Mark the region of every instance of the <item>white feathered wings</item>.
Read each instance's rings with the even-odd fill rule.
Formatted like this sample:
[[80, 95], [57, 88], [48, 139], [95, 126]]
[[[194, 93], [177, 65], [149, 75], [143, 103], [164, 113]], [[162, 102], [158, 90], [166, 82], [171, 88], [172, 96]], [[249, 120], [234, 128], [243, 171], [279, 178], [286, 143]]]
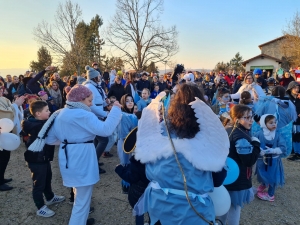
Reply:
[[[193, 139], [172, 139], [175, 146], [176, 152], [180, 153], [196, 168], [200, 170], [217, 172], [223, 168], [229, 151], [229, 141], [227, 133], [217, 116], [213, 112], [204, 102], [197, 98], [197, 99], [189, 104], [194, 109], [200, 128], [200, 130]], [[153, 163], [157, 160], [163, 158], [168, 158], [174, 154], [168, 136], [163, 136], [161, 126], [159, 122], [159, 110], [161, 106], [160, 97], [151, 102], [148, 107], [143, 110], [142, 118], [139, 120], [135, 153], [135, 158], [143, 163]]]

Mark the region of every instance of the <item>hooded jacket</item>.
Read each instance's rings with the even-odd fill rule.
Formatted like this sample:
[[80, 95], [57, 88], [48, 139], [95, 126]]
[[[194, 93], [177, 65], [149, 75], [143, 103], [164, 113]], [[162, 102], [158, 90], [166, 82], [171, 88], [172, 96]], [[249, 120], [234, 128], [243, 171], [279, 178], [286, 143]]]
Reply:
[[[299, 86], [300, 86], [299, 82], [293, 81], [291, 82], [290, 82], [287, 88], [287, 91], [286, 91], [289, 96], [290, 100], [292, 101], [296, 108], [297, 115], [299, 115], [300, 113], [300, 99], [298, 98], [294, 98], [294, 96], [292, 96], [291, 91], [294, 87]], [[297, 117], [297, 120], [293, 123], [296, 125], [300, 125], [300, 117]]]

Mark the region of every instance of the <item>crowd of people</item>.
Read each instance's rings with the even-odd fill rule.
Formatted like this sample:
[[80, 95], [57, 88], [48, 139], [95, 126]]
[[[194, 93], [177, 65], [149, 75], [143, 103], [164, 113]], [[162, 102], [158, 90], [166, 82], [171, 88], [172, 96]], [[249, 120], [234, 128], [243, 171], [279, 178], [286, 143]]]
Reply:
[[[86, 72], [78, 76], [60, 77], [55, 67], [49, 66], [38, 73], [28, 71], [24, 75], [0, 77], [0, 118], [8, 118], [14, 121], [15, 127], [14, 132], [22, 136], [26, 149], [24, 157], [30, 171], [33, 184], [32, 197], [37, 209], [36, 216], [51, 217], [56, 213], [47, 206], [64, 201], [65, 197], [53, 193], [51, 184], [52, 174], [50, 162], [54, 160], [54, 145], [59, 145], [58, 160], [64, 186], [71, 188], [69, 202], [73, 204], [69, 224], [94, 224], [94, 219], [87, 216], [94, 209], [90, 206], [93, 187], [100, 179], [99, 174], [106, 173], [100, 161], [101, 157], [113, 157], [109, 150], [116, 144], [120, 163], [114, 171], [121, 177], [121, 187], [124, 194], [128, 194], [129, 203], [134, 209], [137, 225], [144, 225], [144, 213], [149, 213], [150, 224], [214, 224], [216, 220], [221, 224], [239, 225], [241, 210], [244, 204], [250, 203], [256, 195], [260, 200], [274, 202], [276, 188], [284, 185], [284, 171], [281, 157], [288, 157], [288, 161], [300, 161], [300, 117], [299, 70], [286, 71], [282, 74], [256, 69], [238, 74], [233, 70], [204, 73], [189, 71], [185, 71], [183, 65], [177, 65], [173, 72], [162, 75], [156, 73], [116, 71], [114, 68], [101, 72], [96, 62], [85, 68]], [[231, 200], [231, 207], [225, 215], [215, 215], [214, 205], [208, 194], [221, 185], [226, 177], [226, 157], [233, 158], [240, 170], [237, 180], [224, 186], [228, 190]], [[10, 158], [10, 151], [2, 150], [0, 154], [0, 191], [9, 191], [14, 188], [8, 184], [13, 178], [3, 178]], [[258, 182], [257, 193], [252, 190], [252, 168], [254, 164]], [[127, 152], [124, 147], [130, 141], [134, 142]], [[133, 134], [136, 138], [128, 138]]]

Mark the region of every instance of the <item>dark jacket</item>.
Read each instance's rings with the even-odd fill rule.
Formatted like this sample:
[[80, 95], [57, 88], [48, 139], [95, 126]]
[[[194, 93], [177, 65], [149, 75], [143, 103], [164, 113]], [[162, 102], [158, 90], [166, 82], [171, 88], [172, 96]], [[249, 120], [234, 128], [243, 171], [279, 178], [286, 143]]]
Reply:
[[13, 83], [9, 86], [8, 90], [8, 94], [9, 100], [13, 101], [13, 97], [16, 92], [17, 94], [18, 89], [20, 85], [20, 83], [15, 84]]
[[295, 80], [291, 75], [289, 78], [285, 78], [284, 76], [281, 78], [279, 78], [276, 74], [276, 79], [279, 83], [279, 84], [285, 88], [286, 90], [290, 82], [295, 81]]
[[[33, 117], [32, 116], [27, 119], [29, 120], [23, 120], [22, 123], [22, 129], [23, 135], [30, 136], [25, 144], [27, 148], [34, 142], [38, 135], [39, 131], [40, 131], [47, 120], [37, 120]], [[24, 152], [25, 161], [29, 163], [45, 163], [51, 161], [53, 161], [55, 145], [48, 145], [46, 144], [41, 152], [37, 152], [29, 151], [28, 149]]]
[[151, 89], [150, 81], [146, 80], [140, 79], [137, 83], [136, 87], [139, 95], [141, 95], [142, 90], [145, 88], [149, 89], [150, 91]]
[[232, 88], [232, 94], [233, 94], [237, 93], [241, 86], [242, 86], [242, 82], [244, 81], [240, 80], [239, 75], [234, 82], [233, 87], [232, 85], [233, 90]]
[[[291, 93], [292, 89], [297, 86], [299, 86], [299, 83], [295, 81], [291, 82], [290, 82], [287, 88], [286, 94], [287, 93], [289, 97], [289, 98], [293, 103], [295, 106], [297, 115], [299, 115], [300, 113], [300, 99], [298, 98], [294, 98]], [[294, 123], [296, 125], [300, 125], [300, 119], [298, 116], [297, 119]]]
[[40, 80], [44, 75], [46, 71], [44, 70], [40, 72], [33, 78], [24, 78], [23, 82], [26, 88], [26, 93], [32, 94], [36, 94], [36, 95], [42, 90], [41, 88], [41, 84], [43, 87], [43, 82], [40, 82]]
[[166, 82], [165, 81], [161, 82], [159, 80], [158, 84], [159, 88], [159, 92], [161, 92], [165, 90], [166, 89], [168, 89], [168, 86]]
[[[60, 79], [59, 81], [55, 81], [58, 83], [60, 91], [61, 91], [62, 94], [64, 89], [64, 88], [66, 85], [67, 84]], [[76, 85], [76, 82], [75, 83]]]
[[145, 168], [145, 164], [143, 164], [139, 161], [135, 160], [134, 156], [133, 155], [130, 159], [131, 163], [126, 166], [119, 165], [115, 168], [115, 172], [124, 180], [129, 183], [130, 183], [130, 187], [128, 195], [128, 200], [131, 206], [134, 207], [134, 206], [137, 202], [141, 196], [143, 194], [149, 183], [149, 181], [146, 176]]
[[260, 78], [257, 78], [256, 82], [260, 84], [261, 88], [264, 89], [268, 86], [266, 80], [262, 77], [258, 77]]
[[[239, 167], [240, 172], [238, 177], [236, 181], [231, 184], [227, 185], [224, 185], [228, 191], [237, 191], [244, 190], [248, 189], [252, 187], [252, 182], [251, 178], [252, 172], [252, 167], [255, 163], [260, 154], [260, 143], [256, 141], [251, 141], [250, 132], [243, 127], [242, 125], [238, 124], [236, 128], [232, 131], [233, 128], [230, 128], [226, 129], [230, 136], [229, 137], [230, 145], [230, 149], [228, 157], [232, 158], [238, 165]], [[253, 147], [252, 152], [248, 154], [239, 154], [235, 146], [237, 141], [241, 139], [246, 139]]]
[[104, 80], [107, 81], [109, 80], [109, 73], [108, 72], [104, 72], [103, 77]]
[[125, 90], [123, 85], [121, 84], [120, 84], [115, 83], [111, 85], [108, 95], [108, 98], [112, 96], [115, 96], [118, 101], [120, 101], [122, 96], [125, 94]]

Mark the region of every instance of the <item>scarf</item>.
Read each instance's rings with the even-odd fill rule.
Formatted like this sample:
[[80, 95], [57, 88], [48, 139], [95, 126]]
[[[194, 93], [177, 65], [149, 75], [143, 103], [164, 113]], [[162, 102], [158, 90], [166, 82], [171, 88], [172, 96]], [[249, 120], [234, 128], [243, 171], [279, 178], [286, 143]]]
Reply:
[[[51, 128], [55, 121], [55, 118], [58, 116], [62, 109], [55, 111], [50, 117], [44, 125], [40, 131], [36, 140], [29, 146], [28, 150], [35, 152], [38, 152], [42, 151], [45, 145], [45, 140]], [[83, 109], [87, 111], [91, 112], [91, 109], [86, 105], [80, 102], [72, 102], [66, 101], [66, 103], [65, 108], [74, 109]]]
[[84, 85], [88, 83], [89, 83], [95, 86], [98, 91], [100, 94], [103, 100], [104, 105], [105, 103], [105, 101], [106, 97], [101, 86], [97, 83], [91, 80], [87, 80], [89, 81], [84, 82]]
[[55, 91], [54, 89], [50, 88], [49, 87], [49, 91], [50, 95], [53, 99], [56, 106], [60, 108], [62, 103], [62, 98], [61, 93], [59, 89], [59, 88]]

